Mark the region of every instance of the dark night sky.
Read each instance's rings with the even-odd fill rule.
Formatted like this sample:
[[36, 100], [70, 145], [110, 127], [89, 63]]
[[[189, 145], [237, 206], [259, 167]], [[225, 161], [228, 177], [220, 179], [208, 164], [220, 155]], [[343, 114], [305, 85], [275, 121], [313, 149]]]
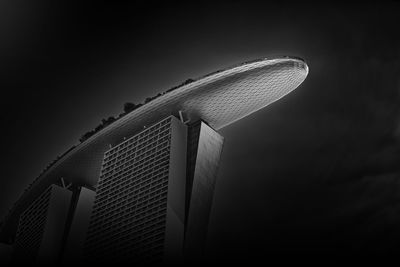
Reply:
[[371, 252], [388, 253], [400, 250], [400, 64], [399, 5], [276, 5], [239, 2], [184, 4], [180, 3], [115, 5], [83, 4], [57, 1], [1, 1], [0, 6], [0, 71], [2, 138], [2, 172], [0, 184], [0, 213], [4, 214], [24, 188], [51, 160], [77, 142], [81, 134], [95, 127], [102, 118], [120, 114], [124, 102], [139, 102], [182, 82], [234, 64], [253, 59], [283, 54], [303, 57], [310, 66], [309, 76], [299, 88], [281, 100], [222, 130], [226, 140], [210, 223], [209, 237], [206, 253], [209, 259], [253, 260], [265, 259], [265, 255], [306, 257], [318, 255], [363, 255]]

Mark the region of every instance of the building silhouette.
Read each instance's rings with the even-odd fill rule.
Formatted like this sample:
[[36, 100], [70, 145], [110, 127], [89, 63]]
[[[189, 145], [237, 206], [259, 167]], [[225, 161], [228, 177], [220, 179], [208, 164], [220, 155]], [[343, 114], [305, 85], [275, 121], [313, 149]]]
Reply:
[[63, 234], [65, 229], [69, 206], [71, 200], [72, 192], [56, 185], [51, 185], [21, 214], [19, 222], [18, 229], [14, 246], [13, 257], [16, 262], [32, 262], [36, 261], [40, 263], [51, 263], [57, 260], [61, 252]]
[[100, 130], [66, 153], [46, 170], [24, 193], [5, 218], [1, 227], [0, 240], [5, 243], [13, 244], [15, 259], [51, 263], [97, 263], [112, 262], [149, 263], [197, 261], [202, 257], [218, 168], [223, 146], [223, 137], [216, 131], [276, 101], [299, 86], [308, 75], [308, 66], [302, 59], [293, 57], [279, 57], [271, 59], [260, 59], [209, 74], [161, 94]]

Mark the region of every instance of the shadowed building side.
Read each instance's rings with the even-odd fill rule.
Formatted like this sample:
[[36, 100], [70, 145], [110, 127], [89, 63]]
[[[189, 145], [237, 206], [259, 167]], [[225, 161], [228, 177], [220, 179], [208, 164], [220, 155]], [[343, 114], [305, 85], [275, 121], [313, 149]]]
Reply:
[[202, 121], [199, 121], [191, 126], [189, 130], [191, 139], [188, 148], [189, 162], [188, 167], [187, 180], [189, 184], [187, 188], [185, 236], [185, 246], [184, 250], [185, 256], [185, 260], [190, 261], [197, 261], [203, 257], [205, 243], [207, 235], [207, 231], [217, 175], [218, 168], [222, 151], [224, 138]]
[[66, 236], [65, 247], [62, 253], [62, 262], [66, 265], [75, 264], [79, 264], [82, 259], [82, 254], [84, 243], [89, 225], [90, 216], [92, 209], [95, 195], [94, 191], [84, 187], [79, 187], [79, 195], [76, 200], [76, 204], [73, 208], [73, 213], [71, 219], [71, 225], [69, 230]]
[[32, 205], [23, 212], [20, 218], [16, 240], [14, 247], [14, 254], [12, 260], [16, 263], [38, 263], [53, 264], [58, 262], [62, 247], [62, 240], [66, 225], [72, 194], [68, 189], [62, 188], [56, 185], [52, 185], [40, 196], [32, 203]]

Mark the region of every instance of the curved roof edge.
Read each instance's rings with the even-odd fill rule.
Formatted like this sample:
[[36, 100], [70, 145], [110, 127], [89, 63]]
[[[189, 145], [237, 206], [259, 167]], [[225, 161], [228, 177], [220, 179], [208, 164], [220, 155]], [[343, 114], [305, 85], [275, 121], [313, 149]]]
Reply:
[[134, 110], [119, 118], [115, 121], [97, 132], [65, 153], [52, 165], [38, 176], [32, 184], [26, 189], [15, 203], [9, 213], [5, 215], [4, 221], [6, 221], [8, 217], [18, 205], [21, 200], [24, 200], [29, 193], [30, 189], [42, 180], [41, 178], [44, 177], [63, 162], [73, 155], [91, 144], [100, 136], [112, 130], [117, 125], [121, 125], [130, 120], [138, 114], [143, 111], [166, 100], [170, 97], [195, 89], [200, 86], [203, 86], [206, 80], [215, 78], [220, 77], [225, 78], [224, 73], [233, 73], [236, 68], [239, 74], [241, 70], [240, 68], [246, 65], [250, 65], [262, 62], [269, 62], [272, 64], [276, 61], [288, 59], [303, 62], [307, 77], [308, 71], [308, 65], [303, 58], [291, 56], [276, 56], [271, 58], [260, 58], [253, 60], [244, 62], [201, 76], [188, 84], [184, 84], [175, 88], [174, 89], [163, 93], [158, 97], [146, 103]]

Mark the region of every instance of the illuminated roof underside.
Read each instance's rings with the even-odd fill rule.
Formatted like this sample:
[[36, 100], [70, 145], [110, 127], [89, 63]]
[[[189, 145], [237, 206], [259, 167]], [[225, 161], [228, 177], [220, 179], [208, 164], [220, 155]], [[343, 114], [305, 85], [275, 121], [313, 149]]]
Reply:
[[212, 74], [162, 95], [128, 114], [92, 136], [68, 153], [45, 172], [40, 178], [20, 199], [14, 207], [10, 218], [20, 213], [32, 197], [36, 196], [51, 184], [63, 177], [67, 181], [86, 186], [96, 186], [100, 170], [103, 154], [111, 145], [115, 145], [147, 126], [163, 118], [172, 114], [179, 117], [179, 111], [182, 112], [184, 120], [195, 121], [200, 118], [205, 121], [212, 127], [217, 130], [234, 122], [276, 101], [298, 87], [305, 79], [308, 73], [308, 66], [303, 60], [296, 58], [283, 57], [272, 59], [264, 59], [245, 64]]

